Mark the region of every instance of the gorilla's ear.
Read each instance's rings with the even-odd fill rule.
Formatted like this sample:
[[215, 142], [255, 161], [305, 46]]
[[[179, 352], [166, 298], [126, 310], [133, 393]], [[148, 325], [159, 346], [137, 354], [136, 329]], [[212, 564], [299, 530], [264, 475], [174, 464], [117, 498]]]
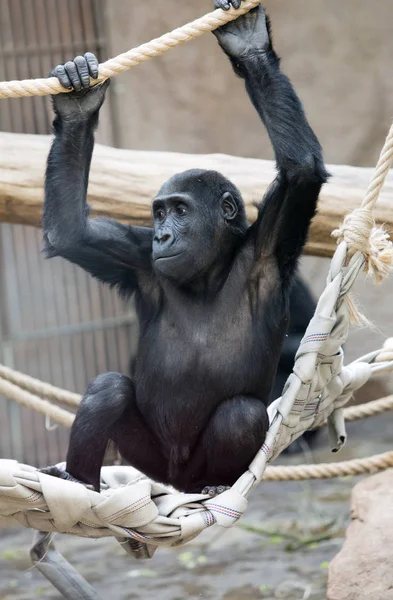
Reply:
[[237, 216], [238, 212], [238, 207], [236, 202], [234, 198], [231, 193], [225, 192], [221, 198], [220, 202], [222, 214], [225, 220], [233, 220]]

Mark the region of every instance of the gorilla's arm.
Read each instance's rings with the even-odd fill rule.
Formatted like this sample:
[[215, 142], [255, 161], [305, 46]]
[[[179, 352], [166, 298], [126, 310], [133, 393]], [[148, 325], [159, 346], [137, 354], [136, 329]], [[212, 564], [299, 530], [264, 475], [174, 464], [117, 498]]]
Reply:
[[51, 148], [47, 163], [43, 219], [44, 241], [44, 250], [48, 257], [61, 256], [80, 266], [97, 278], [111, 285], [117, 285], [122, 293], [132, 292], [137, 283], [136, 274], [137, 269], [151, 270], [151, 260], [152, 230], [148, 228], [126, 226], [109, 219], [88, 219], [89, 208], [86, 202], [88, 179], [94, 143], [94, 131], [98, 122], [98, 112], [104, 98], [106, 84], [86, 90], [59, 95], [54, 98], [54, 107], [56, 115], [54, 126], [55, 138]]
[[275, 253], [280, 270], [284, 277], [290, 276], [294, 271], [298, 259], [306, 240], [310, 223], [315, 213], [319, 192], [328, 175], [324, 167], [321, 148], [317, 139], [308, 123], [302, 106], [288, 78], [280, 72], [278, 59], [273, 50], [265, 55], [253, 57], [243, 63], [243, 69], [247, 91], [267, 129], [274, 149], [278, 171], [278, 175], [259, 206], [259, 216], [253, 228], [256, 234], [258, 254], [262, 255]]
[[280, 62], [272, 46], [269, 23], [261, 5], [249, 13], [217, 31], [216, 35], [220, 44], [229, 57], [236, 73], [244, 79], [247, 91], [252, 102], [266, 127], [274, 149], [278, 171], [278, 175], [259, 207], [259, 217], [249, 232], [255, 236], [258, 256], [275, 254], [281, 272], [284, 278], [292, 274], [306, 239], [310, 222], [315, 212], [319, 192], [328, 175], [324, 167], [320, 144], [308, 123], [301, 103], [288, 79], [280, 70]]

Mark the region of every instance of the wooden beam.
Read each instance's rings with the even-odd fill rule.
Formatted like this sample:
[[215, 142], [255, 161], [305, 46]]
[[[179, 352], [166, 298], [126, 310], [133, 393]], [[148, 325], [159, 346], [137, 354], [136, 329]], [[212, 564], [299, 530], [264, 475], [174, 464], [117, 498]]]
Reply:
[[[173, 153], [126, 150], [97, 145], [94, 153], [90, 178], [88, 200], [92, 206], [94, 215], [111, 217], [127, 223], [147, 225], [151, 223], [150, 216], [151, 200], [166, 179], [177, 172], [196, 167], [219, 170], [233, 181], [240, 189], [247, 205], [247, 211], [251, 221], [255, 218], [256, 212], [252, 203], [262, 197], [267, 187], [275, 175], [274, 162], [223, 155], [194, 155]], [[50, 144], [50, 137], [20, 134], [0, 133], [0, 221], [39, 226], [42, 207], [45, 164]], [[335, 248], [335, 241], [331, 237], [331, 231], [337, 227], [348, 212], [359, 206], [372, 173], [373, 169], [345, 166], [328, 166], [333, 178], [324, 187], [320, 198], [318, 214], [313, 223], [306, 252], [313, 255], [331, 256]], [[378, 222], [385, 223], [389, 231], [393, 231], [393, 174], [390, 174], [383, 190], [375, 213]]]

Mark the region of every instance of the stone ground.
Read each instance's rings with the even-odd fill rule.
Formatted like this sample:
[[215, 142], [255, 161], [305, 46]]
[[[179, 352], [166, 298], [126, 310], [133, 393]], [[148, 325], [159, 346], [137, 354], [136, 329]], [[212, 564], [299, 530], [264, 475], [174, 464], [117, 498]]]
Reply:
[[[230, 600], [286, 599], [291, 600], [323, 600], [326, 596], [327, 575], [329, 562], [342, 546], [345, 530], [349, 517], [349, 500], [351, 489], [359, 478], [345, 478], [328, 481], [264, 483], [251, 495], [248, 509], [242, 520], [230, 530], [213, 528], [185, 547], [174, 550], [162, 549], [149, 561], [133, 561], [114, 540], [86, 540], [63, 536], [57, 538], [56, 546], [64, 555], [97, 590], [103, 599], [122, 600], [143, 598], [165, 600], [197, 599]], [[37, 598], [56, 599], [61, 597], [35, 568], [31, 568], [28, 552], [32, 538], [32, 532], [27, 530], [3, 530], [0, 534], [0, 599], [5, 600], [29, 600]], [[391, 450], [393, 415], [389, 414], [348, 425], [349, 440], [347, 446], [339, 455], [340, 460]], [[324, 431], [312, 456], [307, 454], [300, 457], [286, 457], [279, 461], [288, 464], [310, 460], [324, 461], [332, 460]]]

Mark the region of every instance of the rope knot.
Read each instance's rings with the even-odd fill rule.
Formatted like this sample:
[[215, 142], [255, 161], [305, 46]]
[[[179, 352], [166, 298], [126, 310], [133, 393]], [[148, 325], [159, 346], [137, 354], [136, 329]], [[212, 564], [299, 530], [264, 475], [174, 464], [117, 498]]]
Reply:
[[349, 252], [353, 254], [354, 252], [359, 251], [363, 254], [365, 261], [365, 266], [364, 268], [369, 275], [373, 275], [376, 282], [379, 283], [389, 274], [393, 264], [393, 245], [388, 234], [383, 227], [376, 226], [371, 208], [361, 208], [356, 209], [345, 217], [341, 226], [332, 232], [332, 236], [338, 240], [338, 243], [345, 241], [348, 247]]

